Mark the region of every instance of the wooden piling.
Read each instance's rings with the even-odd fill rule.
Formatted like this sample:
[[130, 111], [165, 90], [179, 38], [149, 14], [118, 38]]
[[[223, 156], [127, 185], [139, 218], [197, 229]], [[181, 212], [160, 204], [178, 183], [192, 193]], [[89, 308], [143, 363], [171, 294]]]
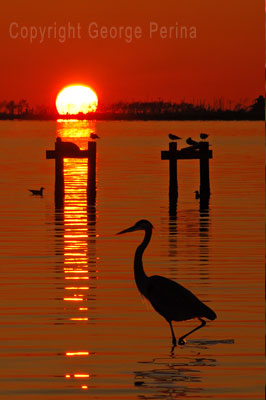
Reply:
[[55, 150], [46, 150], [46, 159], [55, 159], [55, 192], [56, 204], [62, 205], [64, 200], [64, 157], [69, 158], [88, 158], [88, 168], [87, 191], [88, 205], [94, 205], [96, 198], [96, 142], [88, 141], [88, 150], [80, 150], [78, 146], [71, 142], [63, 142], [61, 138], [57, 138], [55, 144]]
[[88, 204], [93, 204], [95, 203], [96, 195], [96, 142], [94, 141], [89, 141], [88, 144], [88, 173], [87, 190]]
[[61, 148], [61, 144], [62, 144], [61, 138], [57, 138], [55, 144], [55, 151], [56, 155], [55, 160], [55, 195], [56, 199], [61, 199], [64, 195], [64, 165], [63, 156]]
[[206, 197], [208, 199], [210, 195], [209, 161], [213, 157], [212, 150], [209, 150], [209, 143], [204, 141], [196, 142], [195, 141], [195, 145], [191, 145], [180, 150], [177, 150], [177, 142], [169, 142], [169, 150], [165, 150], [161, 151], [161, 160], [169, 160], [169, 201], [170, 199], [169, 208], [169, 213], [174, 216], [176, 208], [178, 195], [177, 163], [178, 160], [185, 160], [200, 159], [200, 197], [202, 206], [206, 206], [208, 209], [208, 201], [205, 201]]
[[177, 169], [177, 159], [176, 155], [177, 147], [177, 143], [175, 142], [170, 142], [169, 145], [169, 198], [172, 203], [176, 202], [176, 201], [178, 197], [178, 188]]
[[201, 198], [210, 196], [210, 188], [209, 167], [209, 143], [207, 142], [201, 142], [199, 143], [200, 149], [199, 153], [200, 155], [200, 196]]

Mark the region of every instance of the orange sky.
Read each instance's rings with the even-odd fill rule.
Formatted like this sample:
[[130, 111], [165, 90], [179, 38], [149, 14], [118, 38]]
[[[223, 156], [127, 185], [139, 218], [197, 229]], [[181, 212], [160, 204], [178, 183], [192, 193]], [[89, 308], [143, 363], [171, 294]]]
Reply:
[[[2, 54], [0, 66], [1, 72], [0, 76], [1, 100], [26, 98], [31, 104], [53, 104], [57, 93], [62, 87], [72, 83], [81, 83], [90, 85], [98, 94], [100, 102], [114, 102], [120, 100], [152, 100], [160, 98], [175, 101], [204, 99], [211, 104], [216, 96], [235, 101], [240, 99], [249, 101], [264, 92], [264, 0], [184, 0], [144, 1], [100, 0], [96, 2], [85, 0], [64, 0], [39, 2], [31, 0], [1, 2], [0, 33]], [[126, 44], [125, 39], [93, 39], [88, 36], [88, 26], [92, 21], [101, 26], [139, 26], [142, 30], [142, 37]], [[56, 25], [57, 29], [61, 26], [67, 27], [68, 22], [75, 27], [80, 26], [80, 40], [76, 29], [76, 38], [67, 39], [61, 44], [57, 38], [44, 36], [42, 44], [39, 32], [36, 39], [11, 38], [9, 32], [12, 22], [12, 36], [21, 35], [20, 28], [24, 26], [28, 29], [32, 26], [38, 29]], [[196, 39], [159, 38], [159, 33], [149, 37], [149, 22], [155, 22], [160, 26], [172, 26], [176, 24], [196, 27]]]

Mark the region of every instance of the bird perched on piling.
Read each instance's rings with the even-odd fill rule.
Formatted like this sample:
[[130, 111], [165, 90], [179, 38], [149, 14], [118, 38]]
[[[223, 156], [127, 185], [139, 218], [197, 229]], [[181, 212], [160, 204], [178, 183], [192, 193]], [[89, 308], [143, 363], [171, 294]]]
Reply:
[[193, 192], [195, 193], [195, 199], [200, 199], [200, 194], [198, 190], [197, 190]]
[[92, 139], [96, 139], [100, 138], [96, 133], [92, 132], [90, 135], [91, 140]]
[[186, 140], [186, 142], [187, 144], [193, 146], [198, 146], [199, 144], [199, 142], [195, 141], [190, 137]]
[[209, 135], [204, 133], [201, 133], [200, 136], [201, 139], [203, 140], [207, 139]]
[[182, 345], [185, 344], [184, 338], [202, 327], [206, 324], [205, 318], [213, 320], [217, 317], [213, 310], [203, 303], [190, 291], [174, 281], [158, 275], [151, 276], [147, 276], [143, 269], [142, 256], [151, 239], [153, 226], [148, 220], [140, 220], [133, 226], [118, 233], [118, 235], [139, 230], [145, 230], [145, 235], [143, 241], [137, 248], [134, 260], [134, 269], [135, 281], [139, 291], [143, 295], [148, 299], [154, 308], [170, 325], [173, 346], [176, 346], [176, 339], [172, 325], [172, 321], [182, 321], [197, 318], [201, 323], [200, 325], [179, 338], [178, 344]]
[[43, 196], [43, 190], [46, 188], [42, 187], [41, 186], [40, 190], [35, 190], [27, 189], [33, 194], [31, 195], [36, 195]]
[[174, 136], [171, 132], [168, 136], [170, 140], [179, 140], [183, 138], [180, 137], [175, 135]]

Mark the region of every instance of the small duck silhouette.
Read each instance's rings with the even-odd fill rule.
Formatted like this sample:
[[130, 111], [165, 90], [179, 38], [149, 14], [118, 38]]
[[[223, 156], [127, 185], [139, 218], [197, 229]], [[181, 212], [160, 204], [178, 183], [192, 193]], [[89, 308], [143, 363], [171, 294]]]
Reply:
[[204, 133], [201, 133], [200, 136], [201, 139], [203, 140], [207, 139], [209, 135]]
[[31, 195], [36, 195], [43, 196], [43, 190], [46, 188], [42, 187], [41, 186], [40, 190], [35, 190], [27, 189], [33, 194]]

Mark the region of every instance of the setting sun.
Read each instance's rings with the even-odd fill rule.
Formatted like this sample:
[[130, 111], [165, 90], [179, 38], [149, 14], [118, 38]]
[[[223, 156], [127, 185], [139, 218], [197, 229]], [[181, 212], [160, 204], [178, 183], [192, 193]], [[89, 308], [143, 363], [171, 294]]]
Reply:
[[85, 114], [89, 112], [95, 112], [97, 108], [98, 102], [98, 98], [96, 94], [93, 90], [86, 86], [80, 85], [72, 85], [74, 86], [69, 86], [63, 89], [58, 95], [56, 101], [56, 106], [57, 110], [60, 115], [73, 114], [83, 113]]

